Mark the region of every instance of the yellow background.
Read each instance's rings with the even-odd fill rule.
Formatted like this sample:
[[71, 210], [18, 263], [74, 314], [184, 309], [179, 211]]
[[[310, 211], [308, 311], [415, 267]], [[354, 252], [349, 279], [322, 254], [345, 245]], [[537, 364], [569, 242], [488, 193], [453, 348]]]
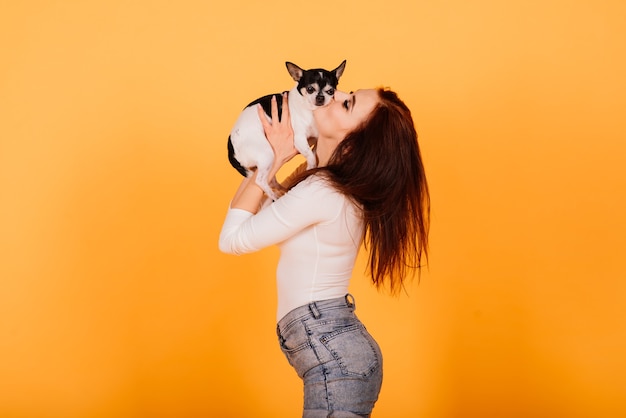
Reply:
[[138, 1], [3, 1], [0, 10], [0, 412], [2, 418], [96, 418], [297, 417], [301, 410], [301, 386], [274, 341], [276, 249], [236, 258], [217, 251], [217, 237], [229, 199], [240, 179], [226, 159], [226, 138], [239, 110], [253, 98], [293, 86], [283, 62], [290, 60], [304, 67], [333, 67], [348, 59], [340, 89], [347, 90], [384, 85], [396, 90], [413, 111], [432, 192], [432, 253], [429, 270], [399, 298], [376, 293], [363, 276], [364, 262], [360, 258], [353, 287], [360, 316], [381, 344], [385, 357], [385, 382], [374, 416], [393, 417], [626, 417], [626, 221], [626, 4], [623, 0], [427, 1]]

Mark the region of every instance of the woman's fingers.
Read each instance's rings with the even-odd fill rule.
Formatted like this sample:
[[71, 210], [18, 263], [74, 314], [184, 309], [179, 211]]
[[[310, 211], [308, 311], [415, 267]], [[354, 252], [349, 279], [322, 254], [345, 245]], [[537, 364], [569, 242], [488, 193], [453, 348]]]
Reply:
[[282, 96], [283, 97], [281, 113], [281, 117], [279, 119], [279, 114], [277, 100], [275, 95], [272, 96], [271, 101], [270, 119], [268, 119], [264, 110], [260, 104], [257, 104], [257, 112], [264, 129], [266, 136], [272, 129], [277, 130], [284, 128], [291, 128], [289, 107], [288, 104], [288, 97], [287, 93], [283, 93]]
[[265, 133], [267, 134], [268, 132], [271, 128], [272, 123], [267, 118], [265, 112], [263, 108], [260, 104], [257, 104], [257, 112], [262, 125]]
[[290, 124], [290, 113], [288, 103], [288, 95], [287, 93], [283, 93], [282, 98], [283, 96], [282, 111], [282, 117], [281, 122], [288, 124]]
[[278, 123], [279, 119], [277, 102], [276, 95], [272, 95], [271, 102], [271, 113], [272, 123]]

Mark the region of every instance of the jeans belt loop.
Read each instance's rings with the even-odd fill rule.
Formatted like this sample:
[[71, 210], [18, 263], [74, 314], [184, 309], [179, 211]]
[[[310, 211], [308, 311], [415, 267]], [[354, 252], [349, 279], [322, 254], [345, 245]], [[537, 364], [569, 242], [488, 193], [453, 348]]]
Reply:
[[321, 316], [321, 314], [315, 302], [313, 302], [309, 304], [309, 308], [311, 312], [311, 313], [315, 319], [319, 319]]
[[347, 306], [353, 308], [353, 310], [356, 310], [356, 305], [355, 298], [349, 293], [348, 292], [345, 296], [345, 301], [346, 299]]

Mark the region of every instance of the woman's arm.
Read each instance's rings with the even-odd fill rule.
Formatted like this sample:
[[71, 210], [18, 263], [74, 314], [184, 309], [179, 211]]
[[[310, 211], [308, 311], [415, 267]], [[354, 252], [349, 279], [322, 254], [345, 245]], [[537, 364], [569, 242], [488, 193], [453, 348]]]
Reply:
[[[264, 112], [261, 106], [257, 105], [258, 113], [268, 141], [272, 147], [275, 156], [273, 165], [268, 177], [273, 178], [284, 164], [293, 158], [298, 153], [294, 146], [294, 133], [291, 125], [287, 94], [283, 94], [283, 98], [282, 115], [279, 122], [277, 104], [275, 96], [272, 97], [271, 106], [271, 121], [268, 121]], [[256, 183], [256, 171], [252, 176], [245, 178], [236, 192], [231, 202], [231, 208], [245, 210], [252, 213], [257, 213], [265, 198], [264, 192]]]
[[278, 200], [254, 214], [249, 211], [238, 209], [232, 209], [228, 211], [219, 236], [219, 247], [222, 252], [232, 254], [242, 254], [258, 251], [269, 246], [283, 242], [311, 225], [335, 220], [345, 208], [345, 197], [316, 176], [311, 176], [298, 184]]

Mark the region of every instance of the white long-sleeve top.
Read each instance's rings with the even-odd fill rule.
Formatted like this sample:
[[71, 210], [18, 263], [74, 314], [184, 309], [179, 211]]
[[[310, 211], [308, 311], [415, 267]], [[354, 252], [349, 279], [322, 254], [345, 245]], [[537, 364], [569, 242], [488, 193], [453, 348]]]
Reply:
[[312, 175], [297, 185], [276, 201], [254, 214], [241, 209], [229, 209], [220, 234], [219, 247], [222, 252], [240, 254], [257, 251], [265, 247], [277, 244], [281, 252], [277, 270], [277, 284], [278, 296], [277, 321], [293, 309], [314, 301], [341, 297], [347, 293], [351, 275], [363, 236], [363, 222], [358, 209], [351, 201], [318, 176]]

